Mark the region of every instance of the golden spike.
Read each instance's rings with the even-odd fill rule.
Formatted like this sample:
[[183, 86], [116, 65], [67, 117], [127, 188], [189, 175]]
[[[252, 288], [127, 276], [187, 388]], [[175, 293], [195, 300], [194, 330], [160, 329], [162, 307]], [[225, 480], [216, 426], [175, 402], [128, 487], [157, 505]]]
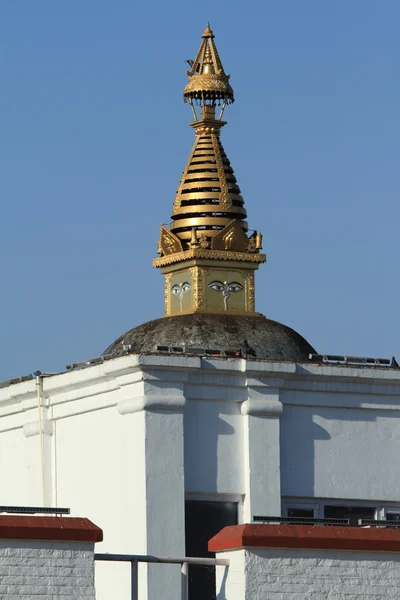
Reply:
[[[209, 38], [209, 47], [212, 57], [214, 67], [215, 71], [218, 75], [225, 75], [221, 60], [214, 42], [213, 38]], [[227, 75], [226, 76], [229, 80], [230, 76], [231, 75]]]
[[207, 23], [206, 27], [202, 35], [202, 38], [213, 38], [215, 37], [213, 31], [211, 30], [210, 23]]
[[202, 72], [203, 74], [207, 73], [214, 74], [215, 72], [214, 66], [213, 63], [212, 55], [209, 44], [206, 48], [205, 50], [204, 61]]

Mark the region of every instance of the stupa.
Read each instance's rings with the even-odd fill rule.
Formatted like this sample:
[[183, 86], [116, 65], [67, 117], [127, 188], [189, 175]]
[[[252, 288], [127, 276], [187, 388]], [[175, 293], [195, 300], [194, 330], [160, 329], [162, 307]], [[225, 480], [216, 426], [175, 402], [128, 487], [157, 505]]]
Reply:
[[184, 170], [174, 200], [170, 226], [162, 225], [158, 242], [159, 257], [153, 260], [153, 266], [159, 268], [165, 279], [165, 316], [134, 328], [119, 338], [106, 350], [105, 354], [118, 355], [126, 345], [137, 353], [154, 352], [159, 346], [215, 348], [219, 350], [275, 360], [306, 360], [314, 350], [307, 341], [292, 329], [263, 316], [255, 308], [255, 273], [261, 264], [266, 262], [266, 256], [262, 251], [262, 235], [260, 231], [249, 229], [244, 201], [232, 167], [221, 142], [221, 131], [227, 122], [222, 120], [226, 107], [234, 102], [234, 92], [230, 83], [230, 76], [226, 74], [214, 41], [214, 33], [208, 24], [203, 34], [200, 47], [194, 60], [189, 61], [188, 82], [184, 90], [184, 101], [190, 105], [194, 120], [190, 124], [195, 132], [195, 142]]

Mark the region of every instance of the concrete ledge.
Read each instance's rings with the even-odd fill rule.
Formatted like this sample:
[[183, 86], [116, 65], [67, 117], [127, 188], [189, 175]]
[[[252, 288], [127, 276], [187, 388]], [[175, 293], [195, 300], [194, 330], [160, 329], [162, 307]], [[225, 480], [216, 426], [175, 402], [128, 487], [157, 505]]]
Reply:
[[[40, 431], [39, 421], [33, 421], [23, 425], [23, 432], [26, 438], [33, 437], [39, 435]], [[49, 436], [53, 436], [53, 422], [47, 419], [42, 419], [42, 431], [43, 435]]]
[[159, 410], [168, 411], [183, 411], [186, 401], [185, 396], [165, 395], [151, 395], [122, 400], [117, 404], [117, 410], [122, 415], [139, 412], [144, 410], [153, 411]]
[[93, 523], [88, 518], [52, 517], [30, 516], [18, 515], [8, 516], [0, 516], [0, 539], [19, 540], [39, 540], [62, 541], [93, 542], [101, 542], [103, 539], [103, 531]]
[[283, 406], [281, 402], [277, 399], [277, 396], [273, 397], [274, 396], [269, 397], [258, 399], [249, 399], [245, 401], [241, 404], [241, 414], [245, 416], [245, 415], [254, 416], [280, 416], [283, 411]]
[[290, 525], [246, 524], [236, 526], [226, 527], [210, 540], [208, 544], [209, 551], [214, 552], [248, 547], [314, 549], [331, 550], [400, 552], [400, 530], [391, 529], [325, 526]]

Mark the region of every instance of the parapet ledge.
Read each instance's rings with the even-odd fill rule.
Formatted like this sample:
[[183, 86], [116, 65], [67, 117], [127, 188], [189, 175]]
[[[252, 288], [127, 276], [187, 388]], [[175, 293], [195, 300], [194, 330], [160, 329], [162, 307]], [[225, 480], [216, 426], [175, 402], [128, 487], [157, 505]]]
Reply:
[[400, 530], [385, 528], [369, 528], [357, 527], [323, 526], [275, 524], [245, 524], [224, 528], [208, 542], [208, 548], [210, 552], [220, 552], [245, 548], [276, 548], [333, 550], [371, 552], [400, 552]]
[[87, 518], [67, 517], [52, 517], [16, 515], [0, 515], [0, 539], [21, 540], [35, 540], [58, 541], [81, 542], [89, 542], [93, 543], [103, 541], [103, 534], [102, 530]]
[[351, 379], [355, 382], [359, 382], [362, 380], [368, 381], [368, 383], [382, 383], [386, 385], [391, 384], [400, 384], [400, 369], [396, 369], [388, 367], [380, 367], [376, 366], [370, 367], [359, 367], [348, 365], [342, 365], [313, 363], [295, 363], [296, 373], [304, 379], [308, 377], [314, 379], [319, 376], [325, 378], [330, 377], [335, 378]]
[[193, 369], [198, 368], [199, 370], [202, 366], [201, 358], [196, 356], [191, 356], [163, 354], [143, 354], [137, 356], [138, 360], [138, 364], [142, 367], [156, 367], [163, 368], [167, 367], [179, 369]]
[[293, 362], [275, 362], [268, 360], [263, 361], [251, 360], [246, 360], [246, 373], [269, 373], [280, 374], [285, 375], [296, 374], [297, 363]]

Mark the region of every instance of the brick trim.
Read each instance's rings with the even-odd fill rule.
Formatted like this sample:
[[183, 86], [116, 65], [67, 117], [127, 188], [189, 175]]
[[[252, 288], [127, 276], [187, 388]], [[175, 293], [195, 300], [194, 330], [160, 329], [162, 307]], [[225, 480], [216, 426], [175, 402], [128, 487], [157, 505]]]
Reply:
[[325, 526], [290, 525], [246, 524], [228, 527], [223, 529], [209, 541], [208, 546], [209, 551], [216, 552], [246, 547], [283, 548], [291, 548], [333, 550], [379, 551], [394, 552], [400, 552], [400, 530], [394, 529], [363, 528], [351, 527]]
[[66, 541], [99, 542], [103, 540], [103, 531], [87, 518], [57, 517], [25, 516], [22, 515], [9, 516], [0, 516], [0, 539], [37, 540]]

